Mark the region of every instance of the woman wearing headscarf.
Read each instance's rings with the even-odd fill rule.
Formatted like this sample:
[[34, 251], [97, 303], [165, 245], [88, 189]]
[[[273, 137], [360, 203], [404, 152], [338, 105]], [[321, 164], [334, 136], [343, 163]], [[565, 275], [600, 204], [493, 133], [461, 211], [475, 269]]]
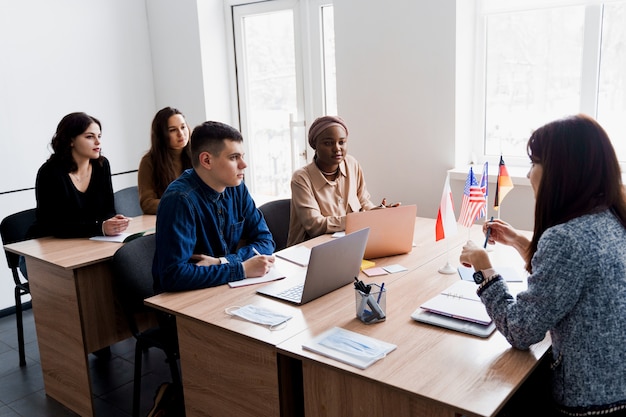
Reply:
[[308, 140], [311, 147], [316, 151], [312, 162], [294, 172], [291, 182], [291, 192], [292, 190], [288, 247], [323, 234], [345, 230], [345, 220], [347, 213], [373, 209], [378, 206], [371, 202], [362, 170], [356, 159], [347, 154], [348, 128], [343, 119], [336, 116], [323, 116], [315, 120], [309, 129]]

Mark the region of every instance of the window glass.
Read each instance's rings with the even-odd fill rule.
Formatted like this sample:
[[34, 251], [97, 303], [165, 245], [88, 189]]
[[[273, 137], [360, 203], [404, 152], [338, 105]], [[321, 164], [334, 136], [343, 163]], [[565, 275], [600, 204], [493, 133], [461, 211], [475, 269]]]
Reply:
[[626, 108], [626, 2], [607, 3], [604, 8], [603, 19], [598, 94], [598, 112], [597, 119], [607, 132], [613, 143], [620, 161], [626, 161]]
[[324, 88], [324, 96], [325, 114], [330, 115], [337, 115], [336, 84], [335, 55], [334, 13], [334, 6], [322, 6], [322, 25], [324, 72], [323, 78]]
[[485, 156], [503, 156], [526, 157], [526, 144], [532, 130], [554, 119], [579, 112], [585, 13], [585, 6], [577, 6], [494, 14], [486, 17], [485, 101], [484, 150]]
[[288, 114], [297, 114], [296, 66], [295, 55], [293, 14], [292, 9], [244, 17], [243, 21], [245, 60], [245, 69], [247, 77], [247, 124], [249, 128], [247, 140], [250, 153], [248, 157], [250, 163], [254, 165], [254, 191], [259, 194], [274, 195], [283, 195], [289, 193], [289, 173], [292, 169], [289, 151], [291, 144]]

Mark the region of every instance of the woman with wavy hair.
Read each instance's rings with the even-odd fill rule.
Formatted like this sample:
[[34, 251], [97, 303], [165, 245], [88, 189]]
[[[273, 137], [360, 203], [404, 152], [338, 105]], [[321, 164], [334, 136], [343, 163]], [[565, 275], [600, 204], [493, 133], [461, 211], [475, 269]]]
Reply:
[[190, 132], [184, 116], [177, 108], [165, 107], [157, 112], [152, 122], [151, 131], [151, 148], [141, 159], [138, 171], [138, 189], [141, 208], [145, 214], [156, 214], [157, 209], [160, 199], [168, 185], [187, 169], [191, 168], [191, 162], [189, 150], [190, 146], [189, 142]]
[[543, 410], [557, 415], [586, 416], [591, 415], [626, 416], [626, 204], [618, 159], [606, 132], [594, 119], [584, 115], [578, 115], [551, 122], [536, 130], [529, 139], [527, 147], [531, 165], [528, 175], [536, 199], [533, 237], [528, 239], [505, 222], [496, 220], [485, 223], [483, 230], [490, 229], [489, 244], [499, 243], [512, 246], [524, 257], [529, 274], [527, 290], [514, 297], [508, 290], [507, 284], [492, 266], [487, 251], [469, 241], [462, 250], [460, 261], [476, 270], [474, 278], [479, 285], [477, 292], [498, 329], [514, 348], [527, 349], [550, 333], [552, 344], [551, 378], [553, 410]]

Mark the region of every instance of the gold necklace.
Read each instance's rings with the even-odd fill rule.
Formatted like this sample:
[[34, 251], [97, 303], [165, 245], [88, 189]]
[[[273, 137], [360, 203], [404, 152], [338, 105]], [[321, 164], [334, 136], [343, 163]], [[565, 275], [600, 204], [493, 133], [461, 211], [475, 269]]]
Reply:
[[322, 174], [326, 176], [333, 176], [337, 174], [339, 170], [339, 166], [337, 166], [336, 170], [333, 172], [326, 172], [320, 168], [316, 161], [316, 165]]

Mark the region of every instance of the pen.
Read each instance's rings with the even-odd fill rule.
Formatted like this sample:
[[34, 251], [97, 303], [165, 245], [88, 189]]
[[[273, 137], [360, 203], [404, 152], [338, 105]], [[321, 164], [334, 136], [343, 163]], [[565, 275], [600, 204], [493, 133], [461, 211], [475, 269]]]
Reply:
[[[483, 247], [486, 249], [490, 235], [491, 231], [491, 226], [488, 226], [487, 229], [485, 241]], [[493, 215], [490, 220], [490, 223], [493, 222], [494, 218]]]
[[377, 299], [377, 303], [380, 303], [380, 301], [382, 294], [384, 290], [384, 284], [385, 286], [384, 282], [383, 282], [380, 287], [379, 293]]
[[255, 254], [259, 256], [261, 256], [261, 254], [254, 246], [252, 249]]

